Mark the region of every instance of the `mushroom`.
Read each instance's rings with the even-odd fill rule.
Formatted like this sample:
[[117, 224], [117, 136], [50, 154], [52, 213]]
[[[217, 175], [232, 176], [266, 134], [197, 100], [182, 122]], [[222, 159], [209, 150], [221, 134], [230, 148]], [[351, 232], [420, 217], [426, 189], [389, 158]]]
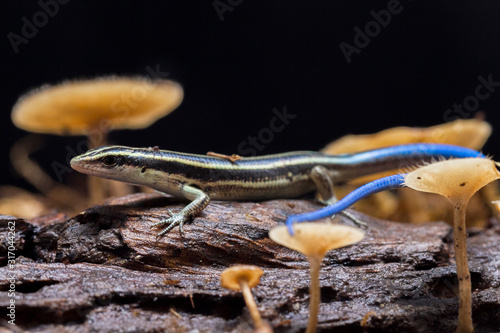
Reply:
[[[183, 98], [183, 91], [180, 85], [172, 81], [166, 80], [150, 80], [143, 78], [132, 78], [111, 76], [89, 80], [68, 81], [54, 86], [45, 85], [28, 93], [20, 98], [13, 108], [12, 115], [12, 121], [17, 127], [31, 132], [62, 135], [86, 135], [88, 140], [87, 144], [88, 148], [94, 148], [106, 144], [108, 131], [115, 129], [135, 129], [147, 127], [157, 120], [174, 110], [181, 102]], [[99, 187], [95, 189], [95, 181], [89, 181], [89, 190], [94, 202], [98, 199], [103, 199], [102, 191]]]
[[240, 291], [242, 292], [245, 302], [248, 308], [256, 330], [260, 332], [272, 332], [272, 330], [268, 324], [262, 321], [261, 317], [254, 299], [251, 292], [251, 289], [259, 284], [263, 271], [259, 267], [251, 265], [236, 265], [223, 271], [220, 276], [220, 282], [222, 287], [228, 289]]
[[310, 266], [310, 316], [306, 332], [311, 333], [316, 331], [318, 319], [318, 314], [320, 299], [319, 274], [321, 263], [326, 253], [330, 250], [347, 246], [359, 242], [364, 236], [364, 232], [352, 227], [340, 225], [317, 223], [302, 223], [295, 226], [295, 236], [290, 235], [286, 226], [279, 226], [272, 229], [269, 233], [270, 238], [275, 242], [289, 248], [302, 253], [307, 256]]
[[484, 158], [467, 158], [443, 161], [425, 166], [407, 174], [405, 178], [405, 185], [413, 189], [420, 191], [439, 194], [449, 199], [454, 209], [454, 238], [455, 256], [459, 286], [459, 312], [457, 332], [473, 332], [471, 300], [471, 281], [467, 258], [467, 248], [466, 218], [465, 214], [467, 205], [473, 194], [486, 185], [495, 180], [500, 178], [500, 174], [497, 169], [494, 161]]
[[50, 211], [50, 205], [43, 196], [31, 193], [23, 189], [7, 185], [2, 185], [0, 188], [0, 209], [1, 215], [8, 215], [28, 219], [32, 219]]

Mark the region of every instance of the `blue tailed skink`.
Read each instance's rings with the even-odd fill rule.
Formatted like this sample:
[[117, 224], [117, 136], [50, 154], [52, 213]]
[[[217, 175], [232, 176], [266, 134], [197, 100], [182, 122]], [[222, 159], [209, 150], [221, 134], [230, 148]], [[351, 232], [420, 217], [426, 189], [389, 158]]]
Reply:
[[310, 151], [291, 152], [257, 157], [229, 158], [182, 153], [162, 150], [155, 148], [134, 148], [122, 146], [106, 146], [93, 149], [72, 159], [71, 166], [76, 170], [86, 174], [149, 187], [162, 192], [191, 201], [185, 208], [155, 225], [168, 225], [159, 235], [160, 237], [178, 224], [181, 231], [184, 223], [199, 213], [209, 204], [210, 200], [260, 200], [295, 197], [317, 190], [325, 204], [331, 204], [336, 201], [333, 189], [334, 184], [370, 174], [406, 167], [441, 157], [463, 157], [478, 156], [478, 152], [466, 148], [441, 144], [411, 144], [385, 148], [352, 154], [331, 155]]

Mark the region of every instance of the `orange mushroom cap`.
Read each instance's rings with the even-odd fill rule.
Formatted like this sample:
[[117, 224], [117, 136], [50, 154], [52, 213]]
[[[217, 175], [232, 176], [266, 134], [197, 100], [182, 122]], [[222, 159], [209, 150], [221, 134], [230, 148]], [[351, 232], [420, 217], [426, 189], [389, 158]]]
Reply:
[[364, 232], [358, 229], [348, 226], [325, 223], [307, 222], [294, 224], [295, 236], [290, 235], [286, 226], [279, 226], [272, 229], [269, 233], [270, 238], [275, 242], [294, 250], [302, 253], [308, 256], [318, 256], [322, 257], [330, 250], [347, 246], [360, 241], [364, 236]]
[[222, 272], [220, 276], [221, 286], [228, 289], [237, 290], [241, 290], [240, 281], [245, 281], [251, 289], [260, 283], [260, 278], [263, 274], [263, 270], [258, 267], [250, 265], [237, 265], [232, 267], [228, 268]]
[[104, 77], [91, 80], [68, 81], [58, 85], [51, 86], [47, 85], [28, 93], [19, 99], [12, 110], [12, 121], [18, 127], [32, 132], [65, 135], [86, 135], [90, 129], [100, 126], [103, 120], [107, 129], [129, 129], [144, 128], [174, 110], [181, 102], [183, 98], [183, 89], [179, 84], [168, 80], [159, 80], [155, 81], [142, 78], [112, 77]]
[[500, 178], [500, 174], [496, 167], [495, 162], [486, 158], [465, 158], [461, 159], [453, 159], [430, 164], [408, 173], [405, 177], [405, 185], [411, 188], [419, 191], [439, 194], [446, 197], [453, 202], [461, 200], [468, 201], [473, 194], [489, 183]]

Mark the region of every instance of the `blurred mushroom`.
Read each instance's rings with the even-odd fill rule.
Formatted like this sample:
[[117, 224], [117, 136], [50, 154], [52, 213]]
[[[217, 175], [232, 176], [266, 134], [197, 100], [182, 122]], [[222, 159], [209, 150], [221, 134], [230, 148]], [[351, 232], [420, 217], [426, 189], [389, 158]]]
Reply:
[[477, 150], [482, 148], [492, 131], [491, 127], [487, 122], [477, 119], [461, 119], [427, 128], [409, 127], [396, 127], [387, 129], [377, 133], [364, 135], [347, 135], [327, 145], [321, 152], [331, 154], [352, 153], [396, 145], [424, 142], [429, 143], [440, 143], [451, 144], [466, 147]]
[[251, 289], [259, 284], [263, 271], [258, 267], [250, 265], [236, 265], [223, 271], [220, 276], [220, 283], [223, 288], [234, 290], [242, 292], [246, 304], [254, 324], [256, 331], [261, 332], [272, 332], [272, 330], [268, 324], [262, 321], [261, 317], [254, 299], [251, 292]]
[[494, 161], [484, 158], [468, 158], [443, 161], [425, 166], [407, 174], [404, 180], [406, 186], [419, 191], [439, 194], [449, 199], [453, 206], [454, 216], [454, 236], [455, 256], [459, 286], [459, 314], [457, 332], [473, 332], [471, 294], [471, 281], [467, 257], [467, 238], [465, 218], [466, 207], [473, 194], [486, 185], [500, 177]]
[[[114, 76], [87, 80], [68, 81], [54, 86], [46, 85], [32, 91], [21, 97], [15, 105], [12, 112], [12, 121], [17, 127], [31, 132], [62, 135], [87, 135], [88, 148], [94, 148], [106, 144], [108, 131], [115, 129], [136, 129], [148, 127], [158, 119], [173, 111], [181, 102], [183, 98], [183, 91], [180, 85], [172, 81], [164, 80], [155, 81], [142, 78], [112, 77]], [[101, 180], [93, 177], [94, 181], [89, 180], [89, 188], [90, 196], [94, 202], [104, 199], [107, 195], [102, 189]], [[118, 195], [124, 193], [112, 193]]]
[[29, 192], [20, 188], [9, 186], [0, 186], [0, 214], [13, 216], [28, 219], [34, 218], [50, 211], [50, 205], [44, 197]]
[[275, 242], [289, 248], [302, 253], [307, 256], [310, 266], [310, 274], [311, 278], [310, 285], [310, 316], [306, 332], [311, 333], [316, 331], [320, 299], [319, 274], [322, 261], [326, 253], [330, 250], [347, 246], [359, 242], [364, 236], [364, 232], [352, 227], [340, 225], [317, 223], [302, 223], [294, 226], [295, 232], [294, 236], [290, 235], [286, 226], [279, 226], [272, 229], [269, 233], [270, 238]]

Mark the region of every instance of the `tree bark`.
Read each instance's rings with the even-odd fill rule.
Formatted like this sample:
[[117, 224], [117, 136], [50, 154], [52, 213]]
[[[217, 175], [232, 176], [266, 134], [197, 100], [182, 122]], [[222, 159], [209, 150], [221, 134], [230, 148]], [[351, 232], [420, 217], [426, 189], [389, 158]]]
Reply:
[[[168, 209], [177, 212], [186, 204], [176, 199], [155, 194], [138, 194], [112, 200], [101, 206], [95, 206], [72, 218], [56, 214], [29, 221], [4, 216], [0, 218], [0, 307], [4, 309], [0, 318], [0, 328], [48, 332], [59, 330], [77, 332], [186, 332], [194, 329], [210, 332], [239, 332], [252, 330], [252, 322], [240, 293], [228, 291], [220, 287], [219, 275], [225, 268], [237, 264], [253, 264], [265, 270], [260, 285], [252, 289], [263, 318], [271, 324], [276, 332], [286, 332], [293, 329], [305, 330], [309, 315], [309, 264], [304, 256], [272, 242], [267, 235], [270, 229], [285, 222], [287, 215], [310, 211], [321, 207], [309, 200], [276, 200], [257, 203], [213, 201], [194, 221], [185, 225], [183, 236], [177, 228], [160, 238], [155, 237], [160, 230], [149, 226], [168, 216]], [[350, 211], [367, 224], [366, 237], [360, 243], [327, 253], [320, 271], [321, 302], [319, 310], [318, 332], [452, 332], [456, 328], [458, 313], [458, 287], [451, 226], [441, 222], [413, 225], [378, 220]], [[500, 223], [493, 218], [485, 230], [469, 230], [469, 260], [472, 288], [473, 319], [475, 332], [498, 332], [500, 324]], [[12, 318], [3, 314], [13, 299], [10, 292], [15, 296], [15, 327], [7, 322]], [[9, 262], [11, 244], [15, 250], [15, 263]], [[9, 227], [15, 223], [15, 238], [9, 238]], [[340, 217], [334, 222], [352, 224], [349, 220]]]

